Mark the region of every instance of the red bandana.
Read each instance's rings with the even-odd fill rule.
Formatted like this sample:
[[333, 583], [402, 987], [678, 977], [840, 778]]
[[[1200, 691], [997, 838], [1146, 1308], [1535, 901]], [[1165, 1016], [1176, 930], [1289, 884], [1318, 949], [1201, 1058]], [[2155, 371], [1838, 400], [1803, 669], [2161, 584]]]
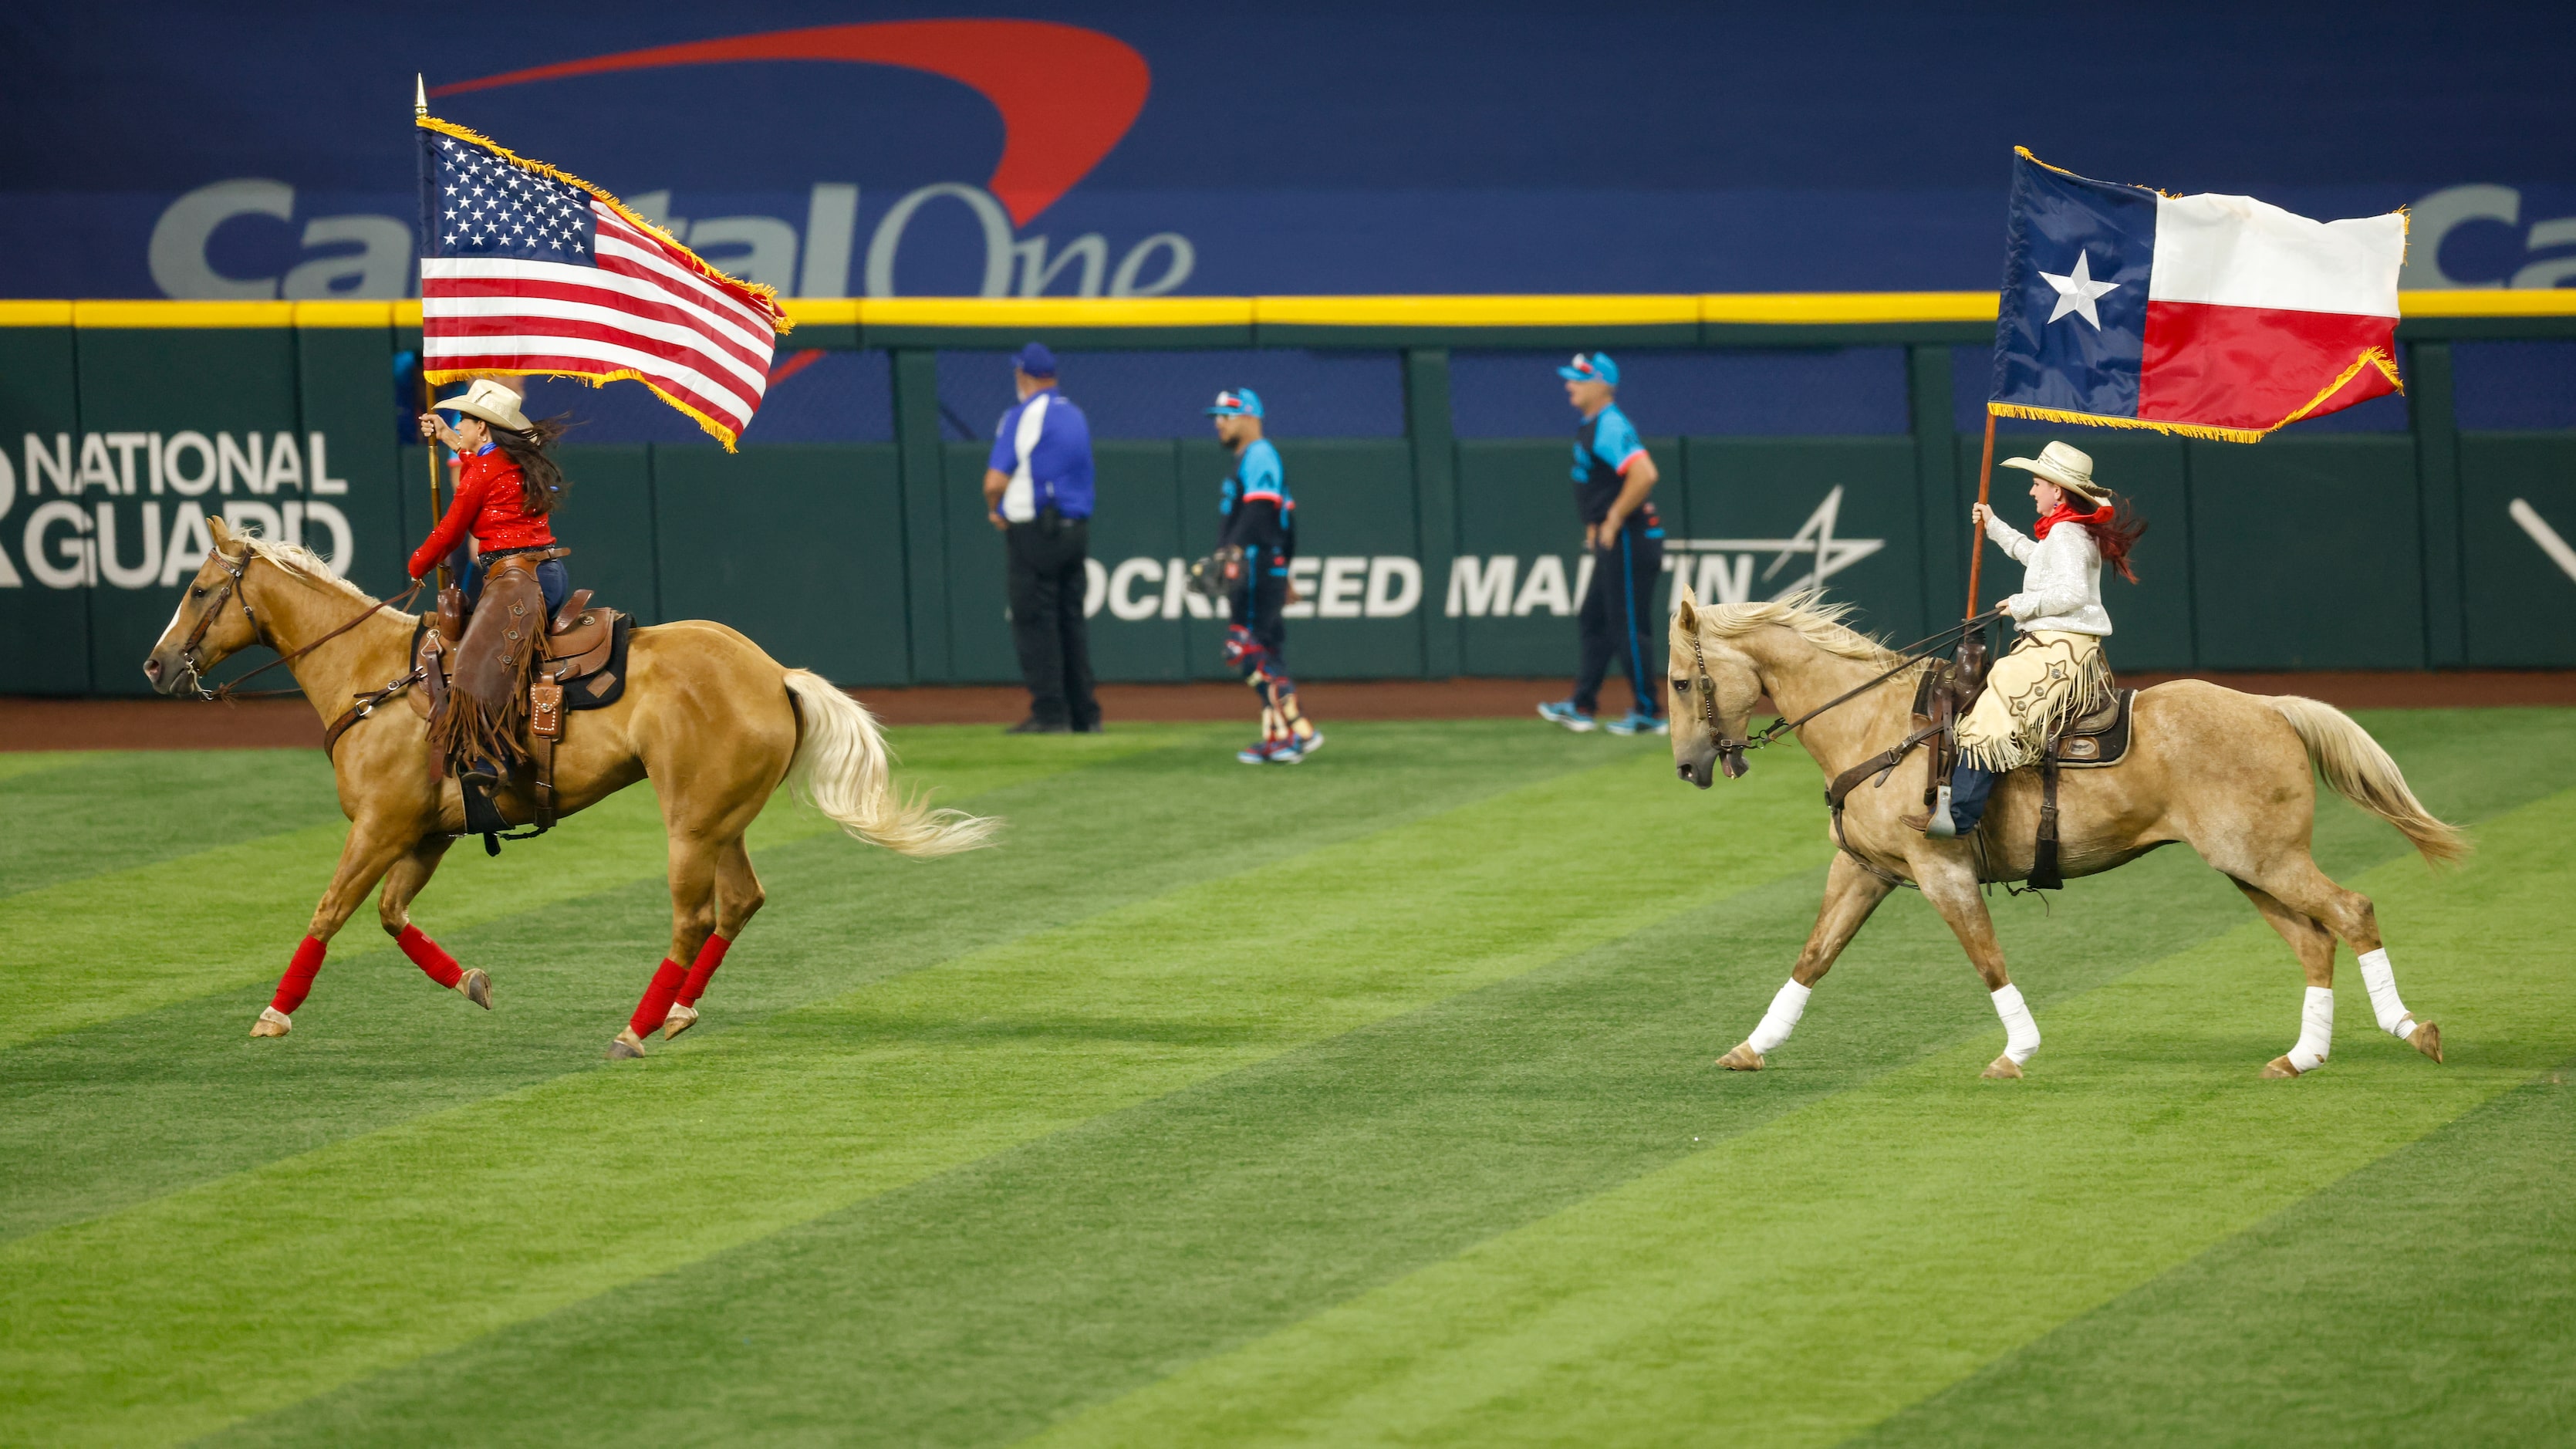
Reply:
[[2091, 511], [2080, 511], [2067, 502], [2062, 501], [2058, 508], [2038, 520], [2034, 532], [2036, 538], [2045, 539], [2053, 527], [2060, 523], [2070, 522], [2087, 526], [2110, 523], [2114, 509], [2107, 503]]

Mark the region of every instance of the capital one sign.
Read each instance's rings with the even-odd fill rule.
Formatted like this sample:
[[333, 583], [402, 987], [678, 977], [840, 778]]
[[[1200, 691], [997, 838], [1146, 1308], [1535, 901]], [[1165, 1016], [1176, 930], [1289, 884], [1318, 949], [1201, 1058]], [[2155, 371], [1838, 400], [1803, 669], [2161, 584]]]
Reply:
[[[850, 180], [816, 180], [797, 215], [674, 216], [668, 189], [622, 198], [729, 272], [792, 297], [895, 296], [906, 236], [931, 208], [959, 207], [983, 240], [976, 296], [1155, 296], [1181, 288], [1197, 267], [1192, 239], [1170, 230], [1123, 238], [1092, 231], [1058, 243], [1051, 233], [1022, 231], [1086, 175], [1131, 128], [1151, 88], [1149, 68], [1133, 47], [1099, 32], [1050, 22], [953, 20], [823, 26], [628, 51], [432, 87], [433, 98], [595, 75], [757, 61], [815, 61], [904, 68], [941, 76], [977, 91], [999, 111], [1006, 139], [995, 169], [980, 185], [957, 179], [917, 187], [891, 200], [860, 240], [862, 186]], [[169, 297], [197, 299], [399, 299], [416, 293], [415, 245], [409, 211], [302, 216], [293, 186], [267, 178], [234, 178], [199, 187], [174, 201], [158, 218], [146, 252], [152, 281]], [[275, 276], [228, 276], [209, 257], [209, 244], [225, 225], [261, 219], [297, 231], [304, 257]]]

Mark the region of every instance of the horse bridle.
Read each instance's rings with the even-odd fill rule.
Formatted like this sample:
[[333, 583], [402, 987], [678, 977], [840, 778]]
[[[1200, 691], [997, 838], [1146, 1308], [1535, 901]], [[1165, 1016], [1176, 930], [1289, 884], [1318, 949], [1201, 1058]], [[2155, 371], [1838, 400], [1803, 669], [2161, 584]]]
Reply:
[[247, 568], [262, 555], [247, 546], [238, 559], [214, 549], [213, 556], [230, 576], [206, 602], [179, 655], [185, 683], [202, 700], [293, 694], [301, 689], [244, 691], [241, 686], [271, 669], [288, 665], [389, 607], [407, 604], [418, 595], [426, 580], [416, 580], [412, 588], [397, 599], [378, 601], [337, 627], [302, 646], [209, 691], [202, 683], [199, 651], [206, 635], [227, 599], [237, 604], [256, 642], [264, 642], [259, 621], [244, 587]]

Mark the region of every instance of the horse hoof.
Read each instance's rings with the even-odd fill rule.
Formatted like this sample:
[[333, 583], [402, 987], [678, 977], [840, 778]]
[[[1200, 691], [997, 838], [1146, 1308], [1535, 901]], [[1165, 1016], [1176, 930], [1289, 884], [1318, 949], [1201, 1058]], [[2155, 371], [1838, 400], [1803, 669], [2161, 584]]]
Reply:
[[2022, 1068], [2007, 1055], [1996, 1057], [1980, 1074], [1984, 1079], [1995, 1080], [2020, 1079], [2025, 1075]]
[[2440, 1031], [2435, 1022], [2420, 1022], [2409, 1038], [2409, 1044], [2421, 1053], [2439, 1064], [2444, 1062]]
[[2289, 1061], [2288, 1056], [2284, 1055], [2274, 1059], [2265, 1065], [2259, 1074], [2259, 1078], [2265, 1080], [2293, 1079], [2302, 1075], [2299, 1069]]
[[641, 1039], [630, 1027], [619, 1034], [608, 1047], [606, 1057], [610, 1060], [640, 1059], [646, 1055]]
[[1716, 1065], [1732, 1071], [1759, 1071], [1765, 1067], [1766, 1061], [1763, 1054], [1753, 1049], [1748, 1042], [1740, 1044], [1718, 1059]]
[[457, 988], [470, 1002], [489, 1011], [492, 1006], [490, 979], [487, 972], [479, 968], [471, 968], [464, 973]]
[[250, 1035], [254, 1038], [273, 1038], [286, 1036], [291, 1029], [291, 1018], [271, 1007], [265, 1008], [252, 1027]]
[[700, 1014], [695, 1007], [675, 1005], [671, 1009], [661, 1029], [661, 1035], [666, 1041], [674, 1038], [697, 1023]]

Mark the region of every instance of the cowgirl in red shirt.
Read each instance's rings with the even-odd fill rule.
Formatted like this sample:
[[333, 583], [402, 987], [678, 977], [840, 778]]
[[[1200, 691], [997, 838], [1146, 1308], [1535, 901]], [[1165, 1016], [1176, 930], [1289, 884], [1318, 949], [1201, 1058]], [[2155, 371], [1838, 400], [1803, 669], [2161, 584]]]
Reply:
[[[488, 560], [509, 554], [557, 548], [548, 516], [563, 497], [567, 483], [548, 449], [564, 430], [557, 420], [532, 421], [523, 414], [517, 394], [494, 380], [478, 378], [464, 395], [435, 404], [460, 416], [455, 427], [447, 427], [433, 411], [419, 416], [420, 433], [455, 451], [462, 463], [455, 497], [430, 536], [411, 557], [408, 571], [415, 580], [427, 574], [470, 533], [476, 556], [463, 567], [462, 587], [469, 604], [480, 595]], [[535, 572], [549, 614], [558, 609], [569, 592], [569, 573], [561, 558], [540, 563]]]

